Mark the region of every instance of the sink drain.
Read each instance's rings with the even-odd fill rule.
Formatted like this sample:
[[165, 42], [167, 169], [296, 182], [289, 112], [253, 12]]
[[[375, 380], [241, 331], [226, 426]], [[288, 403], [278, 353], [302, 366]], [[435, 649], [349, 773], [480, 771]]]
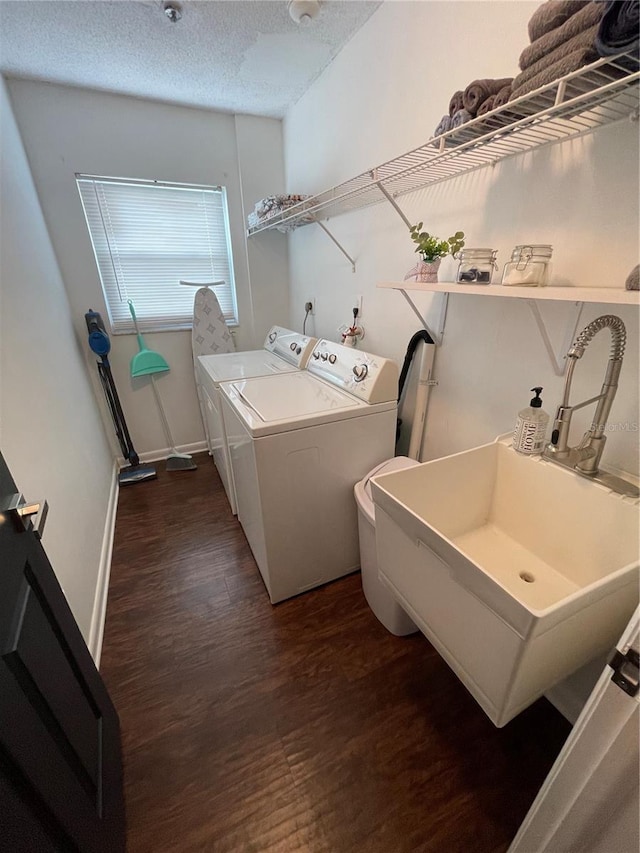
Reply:
[[524, 571], [519, 574], [520, 578], [527, 583], [533, 583], [535, 580], [535, 578], [531, 573]]

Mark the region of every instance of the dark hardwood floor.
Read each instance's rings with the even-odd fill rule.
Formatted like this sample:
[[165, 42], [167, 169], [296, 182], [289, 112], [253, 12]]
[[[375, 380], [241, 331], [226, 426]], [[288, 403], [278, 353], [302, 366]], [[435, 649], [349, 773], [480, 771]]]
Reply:
[[544, 699], [498, 731], [424, 637], [395, 638], [385, 631], [365, 605], [359, 573], [272, 607], [239, 524], [231, 513], [210, 457], [199, 455], [197, 472], [161, 472], [158, 480], [124, 487], [120, 494], [101, 670], [122, 720], [129, 852], [210, 851], [217, 853], [352, 853], [505, 851], [569, 731], [569, 725]]

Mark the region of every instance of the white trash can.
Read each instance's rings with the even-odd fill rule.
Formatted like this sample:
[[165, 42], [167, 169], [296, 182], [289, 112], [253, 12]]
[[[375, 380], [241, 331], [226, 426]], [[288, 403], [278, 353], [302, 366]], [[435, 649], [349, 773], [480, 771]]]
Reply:
[[379, 580], [375, 536], [375, 525], [374, 506], [371, 493], [370, 478], [376, 475], [409, 468], [419, 464], [416, 460], [401, 456], [387, 461], [378, 466], [368, 473], [366, 477], [355, 485], [354, 491], [358, 509], [358, 523], [362, 584], [365, 597], [371, 609], [380, 622], [395, 636], [404, 636], [419, 630], [396, 600], [390, 590]]

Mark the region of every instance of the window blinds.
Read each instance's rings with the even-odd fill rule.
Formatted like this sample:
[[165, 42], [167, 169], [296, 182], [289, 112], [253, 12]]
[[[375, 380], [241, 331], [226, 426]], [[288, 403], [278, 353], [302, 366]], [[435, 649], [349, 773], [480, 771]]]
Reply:
[[225, 188], [187, 186], [76, 175], [77, 182], [100, 276], [113, 333], [133, 332], [127, 299], [133, 299], [140, 327], [147, 332], [191, 328], [195, 289], [178, 284], [181, 279], [206, 282], [223, 279], [225, 283], [214, 288], [226, 321], [233, 325], [238, 321]]

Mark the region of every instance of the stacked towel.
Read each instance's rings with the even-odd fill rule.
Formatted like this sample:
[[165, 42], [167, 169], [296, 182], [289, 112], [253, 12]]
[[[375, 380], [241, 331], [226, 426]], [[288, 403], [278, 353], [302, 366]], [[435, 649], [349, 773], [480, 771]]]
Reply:
[[640, 290], [640, 265], [636, 265], [633, 270], [629, 274], [625, 283], [625, 289], [629, 291], [630, 290], [636, 291]]
[[538, 38], [523, 51], [519, 60], [519, 67], [524, 71], [573, 38], [599, 24], [606, 10], [606, 3], [591, 1], [572, 15], [562, 24]]
[[600, 56], [608, 56], [623, 52], [629, 52], [638, 57], [639, 49], [640, 5], [637, 0], [610, 0], [610, 2], [597, 4], [606, 8], [595, 42], [596, 50]]
[[541, 5], [534, 13], [528, 24], [529, 37], [532, 43], [546, 34], [564, 24], [566, 20], [576, 13], [590, 1], [588, 0], [547, 0], [547, 2]]
[[480, 79], [472, 81], [465, 90], [463, 96], [464, 109], [473, 116], [475, 116], [483, 102], [489, 97], [498, 93], [504, 87], [512, 83], [513, 78], [503, 78], [499, 79]]
[[489, 112], [494, 109], [495, 105], [495, 100], [498, 95], [491, 95], [483, 102], [477, 112], [477, 116], [481, 116]]
[[594, 40], [598, 30], [597, 24], [563, 43], [524, 70], [514, 79], [511, 99], [521, 96], [557, 79], [565, 74], [569, 73], [596, 59], [597, 55], [594, 45]]
[[458, 89], [452, 96], [449, 105], [449, 116], [453, 117], [455, 113], [462, 109], [464, 105], [463, 102], [463, 91]]
[[[444, 115], [441, 120], [437, 126], [434, 131], [434, 136], [438, 136], [452, 129], [452, 117], [449, 115]], [[434, 144], [437, 146], [437, 143]]]
[[297, 194], [295, 195], [278, 195], [267, 197], [257, 202], [254, 207], [254, 211], [249, 214], [247, 218], [249, 227], [255, 227], [282, 212], [304, 200], [308, 196]]
[[512, 90], [512, 83], [501, 88], [500, 90], [494, 97], [494, 108], [502, 107], [507, 104], [510, 98]]
[[455, 113], [452, 119], [452, 129], [458, 128], [463, 124], [471, 120], [474, 116], [465, 109], [461, 109]]

